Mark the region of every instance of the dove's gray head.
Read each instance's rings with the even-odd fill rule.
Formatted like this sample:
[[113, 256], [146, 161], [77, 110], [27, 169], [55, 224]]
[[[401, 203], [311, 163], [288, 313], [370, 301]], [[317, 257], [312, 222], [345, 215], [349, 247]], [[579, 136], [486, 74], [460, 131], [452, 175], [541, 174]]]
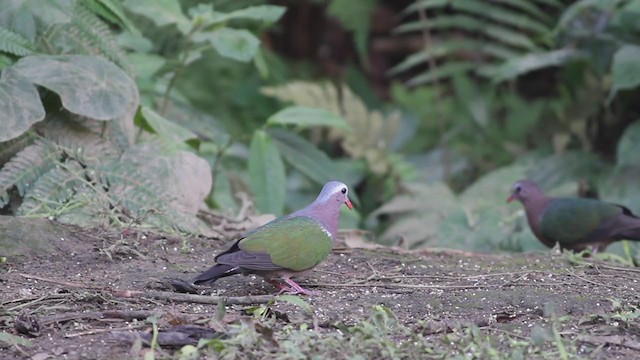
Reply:
[[342, 204], [346, 204], [349, 209], [352, 209], [352, 204], [348, 197], [348, 187], [344, 183], [337, 181], [330, 181], [325, 184], [322, 189], [320, 193], [314, 202], [314, 204], [321, 204], [332, 207], [331, 205], [334, 204], [338, 207]]
[[315, 201], [305, 208], [290, 215], [293, 216], [307, 216], [319, 222], [331, 235], [333, 239], [337, 233], [339, 222], [340, 208], [344, 203], [351, 210], [353, 206], [348, 197], [348, 188], [344, 183], [337, 181], [331, 181], [325, 184]]
[[536, 183], [530, 180], [520, 180], [515, 183], [512, 188], [512, 191], [507, 201], [510, 202], [514, 200], [517, 200], [524, 204], [530, 200], [540, 197], [544, 197], [544, 193], [542, 191]]

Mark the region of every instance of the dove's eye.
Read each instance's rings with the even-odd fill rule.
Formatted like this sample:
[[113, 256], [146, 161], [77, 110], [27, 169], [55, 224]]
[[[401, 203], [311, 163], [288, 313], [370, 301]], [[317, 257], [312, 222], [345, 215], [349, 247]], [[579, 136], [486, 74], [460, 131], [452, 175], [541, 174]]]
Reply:
[[342, 194], [346, 194], [347, 190], [346, 188], [342, 188], [341, 191]]

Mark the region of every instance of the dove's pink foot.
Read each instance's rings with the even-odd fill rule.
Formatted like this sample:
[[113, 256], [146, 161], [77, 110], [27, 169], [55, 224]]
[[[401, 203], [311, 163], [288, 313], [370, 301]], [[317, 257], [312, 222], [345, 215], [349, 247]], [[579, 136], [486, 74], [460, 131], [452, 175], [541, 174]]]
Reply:
[[302, 294], [311, 296], [312, 295], [316, 295], [319, 293], [303, 288], [294, 281], [291, 279], [285, 279], [285, 282], [291, 287], [290, 290], [293, 290], [288, 293], [293, 294]]
[[293, 291], [294, 291], [294, 289], [279, 282], [274, 280], [268, 280], [266, 281], [275, 286], [279, 289], [279, 292], [277, 294], [289, 293]]

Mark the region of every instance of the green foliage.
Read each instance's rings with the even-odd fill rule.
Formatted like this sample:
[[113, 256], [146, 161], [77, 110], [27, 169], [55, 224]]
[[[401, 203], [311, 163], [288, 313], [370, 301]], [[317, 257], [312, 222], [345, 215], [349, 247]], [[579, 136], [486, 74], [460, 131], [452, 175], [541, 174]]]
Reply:
[[79, 55], [69, 55], [65, 56], [30, 56], [20, 59], [11, 69], [34, 84], [44, 87], [56, 93], [60, 98], [64, 107], [75, 114], [98, 120], [112, 120], [124, 116], [129, 109], [135, 108], [138, 104], [138, 94], [135, 83], [119, 68], [110, 62], [98, 57]]
[[374, 223], [377, 217], [386, 216], [393, 218], [392, 225], [388, 227], [382, 235], [383, 239], [407, 248], [430, 247], [451, 248], [486, 252], [499, 250], [506, 251], [518, 251], [545, 248], [522, 226], [522, 222], [511, 214], [520, 209], [508, 207], [505, 202], [509, 189], [514, 182], [524, 177], [525, 166], [511, 166], [494, 171], [483, 177], [459, 195], [454, 194], [447, 185], [439, 182], [427, 184], [408, 183], [404, 190], [371, 214], [370, 223]]
[[[0, 134], [0, 142], [7, 141], [18, 137], [24, 133], [35, 123], [44, 119], [45, 112], [41, 102], [40, 103], [38, 92], [34, 84], [27, 80], [12, 69], [2, 70], [0, 81], [0, 108], [5, 115], [3, 122], [3, 130]], [[22, 106], [13, 106], [18, 103], [25, 105]]]
[[284, 159], [302, 173], [318, 184], [323, 184], [332, 179], [331, 175], [339, 171], [331, 159], [311, 142], [293, 132], [280, 129], [269, 129], [268, 133], [271, 135]]
[[135, 123], [146, 131], [153, 134], [157, 135], [158, 138], [175, 146], [195, 145], [199, 143], [198, 137], [192, 131], [164, 118], [153, 110], [145, 106], [141, 106], [140, 111], [135, 118]]
[[25, 56], [33, 54], [34, 50], [34, 46], [31, 42], [20, 35], [9, 30], [4, 28], [0, 28], [0, 52], [8, 53], [8, 54], [20, 56]]
[[[138, 85], [128, 75], [132, 73], [131, 63], [112, 33], [111, 25], [121, 26], [134, 38], [141, 36], [119, 0], [67, 0], [37, 4], [31, 1], [2, 2], [3, 11], [0, 17], [0, 51], [17, 58], [2, 70], [0, 108], [6, 115], [3, 119], [0, 146], [3, 156], [0, 171], [0, 207], [11, 203], [11, 209], [20, 215], [53, 217], [62, 222], [89, 226], [106, 225], [125, 226], [144, 224], [159, 229], [209, 235], [216, 235], [195, 217], [212, 185], [211, 171], [208, 163], [192, 153], [200, 146], [196, 134], [144, 106], [138, 113], [139, 99]], [[255, 9], [235, 16], [273, 21], [279, 17], [271, 7]], [[229, 19], [219, 19], [217, 23], [220, 28]], [[205, 21], [196, 14], [198, 25]], [[140, 143], [134, 145], [134, 136]]]
[[611, 96], [615, 96], [615, 93], [621, 90], [637, 88], [640, 83], [640, 65], [637, 60], [640, 59], [640, 46], [636, 45], [624, 45], [613, 55], [612, 70], [612, 79], [613, 83]]
[[37, 0], [0, 0], [0, 7], [3, 11], [0, 14], [0, 27], [20, 35], [31, 42], [35, 42], [36, 38], [48, 29], [52, 24], [65, 23], [71, 21], [75, 0], [53, 0], [44, 2]]
[[0, 205], [5, 206], [9, 201], [9, 190], [14, 186], [18, 189], [19, 195], [24, 196], [27, 191], [41, 175], [51, 169], [54, 165], [54, 161], [58, 155], [55, 148], [43, 141], [37, 141], [18, 152], [11, 160], [5, 163], [0, 174]]
[[116, 24], [125, 29], [131, 32], [135, 32], [137, 31], [135, 27], [128, 17], [125, 15], [123, 6], [121, 0], [83, 0], [82, 4], [92, 13], [104, 19], [109, 23]]
[[[323, 357], [356, 358], [362, 357], [369, 358], [381, 357], [394, 359], [399, 358], [420, 358], [431, 349], [427, 339], [421, 334], [399, 323], [391, 310], [381, 305], [375, 305], [367, 318], [353, 325], [338, 324], [339, 331], [322, 333], [309, 329], [305, 323], [298, 327], [292, 324], [279, 331], [282, 335], [270, 341], [264, 341], [264, 331], [273, 332], [273, 324], [268, 318], [261, 321], [245, 321], [231, 325], [224, 339], [201, 340], [196, 349], [188, 346], [181, 349], [181, 355], [198, 353], [215, 355], [224, 358], [236, 358], [248, 352], [262, 358], [271, 357], [276, 354], [281, 357], [292, 358], [309, 358], [321, 353]], [[306, 308], [308, 304], [294, 300], [295, 305]], [[292, 297], [288, 301], [300, 298]]]
[[[539, 245], [528, 231], [520, 208], [502, 204], [512, 182], [521, 177], [531, 177], [554, 194], [575, 195], [578, 182], [597, 188], [602, 199], [619, 202], [638, 210], [637, 108], [634, 104], [640, 82], [637, 0], [577, 1], [567, 6], [558, 1], [417, 0], [400, 14], [402, 22], [395, 33], [423, 40], [425, 47], [407, 57], [390, 72], [408, 77], [412, 90], [397, 83], [391, 87], [391, 103], [383, 104], [375, 98], [366, 79], [349, 68], [344, 74], [351, 87], [320, 81], [294, 80], [316, 77], [313, 66], [296, 66], [261, 46], [261, 33], [280, 19], [286, 9], [259, 1], [97, 0], [0, 1], [0, 111], [7, 116], [0, 121], [0, 203], [19, 214], [52, 217], [69, 223], [127, 225], [134, 223], [201, 234], [208, 233], [194, 216], [204, 201], [229, 213], [238, 209], [237, 192], [252, 192], [258, 211], [279, 214], [309, 203], [326, 180], [339, 179], [351, 186], [360, 211], [350, 220], [355, 227], [361, 214], [368, 229], [381, 233], [384, 240], [408, 247], [441, 246], [487, 251], [532, 249]], [[366, 65], [372, 15], [379, 1], [326, 1], [326, 10], [352, 32], [361, 61]]]
[[[430, 65], [429, 69], [411, 77], [408, 83], [412, 85], [420, 85], [462, 74], [471, 73], [492, 78], [497, 66], [523, 55], [528, 55], [532, 52], [538, 52], [546, 46], [546, 35], [552, 31], [551, 18], [542, 8], [551, 4], [547, 1], [513, 1], [507, 2], [497, 1], [488, 3], [480, 0], [443, 1], [439, 0], [417, 0], [402, 13], [406, 16], [412, 15], [412, 19], [419, 18], [415, 20], [408, 20], [396, 29], [396, 33], [401, 34], [415, 32], [427, 33], [438, 32], [439, 38], [438, 44], [425, 43], [425, 48], [411, 55], [391, 70], [392, 75], [407, 71], [426, 64]], [[433, 62], [442, 63], [436, 68], [432, 68]], [[559, 2], [554, 2], [553, 6], [560, 6]], [[469, 53], [474, 53], [470, 59]], [[424, 15], [429, 11], [429, 16]]]
[[638, 70], [632, 58], [638, 56], [634, 44], [638, 43], [637, 29], [629, 19], [637, 17], [640, 13], [636, 2], [627, 0], [603, 1], [579, 0], [567, 7], [561, 14], [553, 31], [554, 41], [550, 42], [552, 48], [548, 51], [525, 54], [519, 57], [510, 59], [496, 69], [493, 75], [496, 81], [511, 80], [535, 70], [553, 66], [566, 66], [578, 63], [588, 63], [596, 73], [601, 74], [611, 72], [613, 81], [610, 97], [613, 98], [618, 90], [637, 87]]
[[[302, 121], [298, 120], [298, 124], [303, 125], [318, 123], [332, 124], [333, 128], [328, 135], [329, 140], [340, 140], [343, 148], [352, 158], [365, 159], [371, 172], [382, 175], [390, 171], [396, 164], [391, 147], [397, 134], [397, 130], [400, 125], [400, 117], [398, 113], [392, 113], [386, 116], [379, 111], [370, 111], [359, 97], [354, 94], [349, 88], [343, 87], [339, 92], [337, 88], [327, 83], [321, 84], [306, 82], [293, 82], [281, 86], [264, 88], [263, 93], [283, 101], [291, 102], [299, 106], [283, 112], [293, 111], [300, 113], [300, 105], [304, 109], [304, 115], [313, 115], [309, 120]], [[334, 120], [337, 114], [341, 115], [347, 121]], [[274, 119], [274, 122], [289, 122], [292, 120], [282, 120]], [[310, 110], [304, 108], [312, 108], [321, 109], [326, 111]], [[334, 116], [324, 116], [328, 112]], [[280, 119], [285, 118], [279, 114]]]
[[331, 0], [328, 7], [327, 12], [331, 15], [339, 19], [342, 25], [348, 30], [352, 31], [358, 53], [363, 62], [367, 63], [368, 43], [370, 24], [373, 11], [379, 0], [362, 0], [358, 1], [344, 0]]
[[349, 129], [349, 125], [340, 117], [336, 114], [326, 110], [297, 106], [291, 106], [279, 111], [271, 116], [267, 120], [267, 124], [292, 125], [296, 125], [301, 127], [318, 126], [326, 126], [343, 129]]
[[618, 167], [635, 166], [640, 167], [640, 121], [637, 121], [628, 126], [618, 143], [616, 155], [616, 163]]
[[251, 187], [256, 197], [256, 206], [260, 211], [281, 215], [283, 210], [285, 198], [285, 171], [281, 156], [277, 146], [274, 143], [270, 135], [263, 131], [256, 131], [253, 136], [250, 147], [250, 151], [248, 165]]
[[125, 53], [116, 42], [115, 38], [108, 24], [103, 21], [85, 5], [92, 1], [83, 0], [85, 1], [77, 1], [71, 21], [67, 23], [57, 24], [51, 27], [42, 37], [41, 41], [46, 43], [49, 48], [47, 52], [53, 54], [61, 54], [65, 55], [71, 53], [96, 55], [104, 57], [117, 65], [125, 71], [128, 75], [132, 76], [132, 69], [131, 64]]
[[0, 342], [6, 345], [11, 346], [19, 345], [20, 346], [30, 347], [33, 345], [31, 341], [23, 338], [3, 331], [4, 332], [0, 332]]

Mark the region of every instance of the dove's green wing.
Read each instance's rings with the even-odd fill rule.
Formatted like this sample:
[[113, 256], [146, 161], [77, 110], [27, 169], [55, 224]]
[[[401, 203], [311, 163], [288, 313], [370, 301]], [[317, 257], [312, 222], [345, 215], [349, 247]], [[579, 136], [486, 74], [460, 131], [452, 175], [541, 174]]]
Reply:
[[235, 244], [236, 251], [232, 248], [229, 253], [222, 254], [216, 259], [216, 263], [237, 266], [247, 269], [264, 271], [286, 269], [296, 271], [302, 271], [313, 268], [325, 259], [332, 250], [332, 238], [329, 232], [318, 222], [310, 217], [297, 216], [295, 217], [285, 217], [274, 221], [249, 233]]
[[622, 214], [624, 210], [621, 206], [592, 199], [578, 198], [561, 198], [554, 199], [548, 203], [541, 216], [540, 225], [541, 234], [546, 238], [556, 241], [565, 246], [575, 245], [605, 239], [612, 233], [611, 222], [615, 217]]

